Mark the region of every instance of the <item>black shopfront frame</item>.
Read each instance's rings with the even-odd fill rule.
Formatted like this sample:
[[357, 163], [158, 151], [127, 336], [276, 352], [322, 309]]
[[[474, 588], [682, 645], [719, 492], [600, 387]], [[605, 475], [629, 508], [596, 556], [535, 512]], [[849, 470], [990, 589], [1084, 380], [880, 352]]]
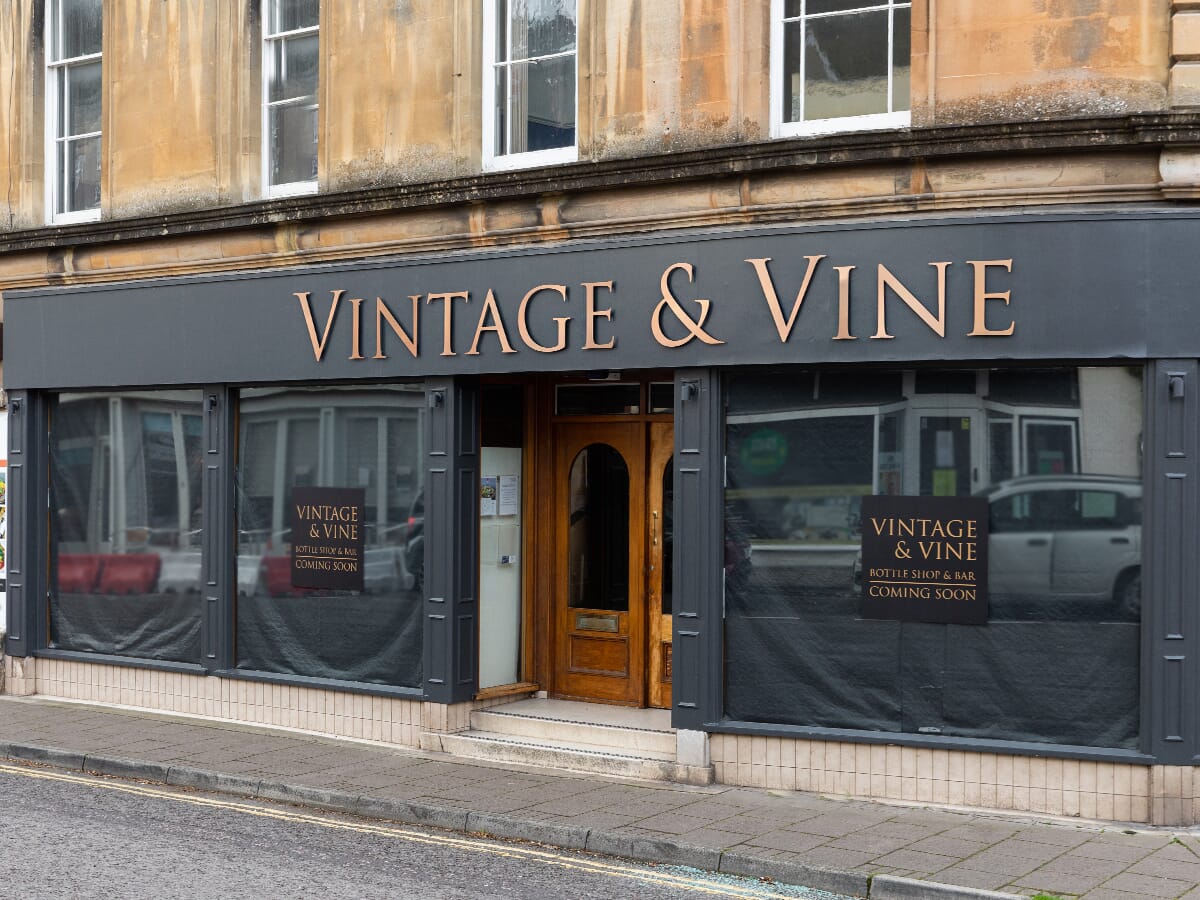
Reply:
[[[334, 687], [449, 703], [471, 699], [476, 682], [475, 497], [479, 374], [666, 367], [676, 372], [676, 594], [673, 722], [676, 728], [892, 743], [1176, 765], [1193, 765], [1200, 749], [1196, 696], [1197, 562], [1191, 545], [1200, 523], [1197, 344], [1187, 327], [1200, 262], [1191, 251], [1200, 236], [1200, 215], [1192, 211], [1107, 212], [923, 219], [847, 225], [754, 229], [407, 260], [389, 260], [198, 278], [14, 292], [5, 297], [11, 341], [5, 376], [10, 386], [8, 651], [251, 678], [232, 669], [234, 432], [237, 387], [252, 384], [424, 379], [429, 417], [424, 673], [422, 690], [336, 683]], [[722, 556], [722, 371], [747, 364], [887, 364], [950, 361], [966, 366], [1113, 362], [1122, 359], [1145, 366], [1145, 433], [1141, 752], [746, 723], [722, 718], [722, 571], [685, 562]], [[106, 385], [171, 387], [200, 385], [204, 399], [204, 504], [202, 664], [196, 667], [46, 651], [46, 546], [32, 536], [45, 534], [48, 418], [53, 392]], [[415, 290], [426, 305], [420, 355], [408, 354], [400, 333], [416, 330], [400, 311]], [[497, 324], [514, 343], [521, 300], [528, 297], [529, 343], [505, 353]], [[572, 315], [562, 351], [541, 352], [555, 346], [558, 303]], [[946, 314], [937, 318], [939, 263], [946, 263]], [[836, 269], [868, 274], [840, 296]], [[794, 303], [805, 272], [814, 265], [813, 293]], [[776, 316], [755, 260], [761, 260], [776, 292]], [[924, 317], [892, 285], [903, 284], [926, 310]], [[398, 331], [377, 314], [378, 297], [400, 325]], [[886, 320], [879, 322], [876, 285], [887, 297]], [[308, 679], [264, 675], [267, 680], [312, 684]], [[847, 321], [839, 319], [841, 296], [849, 297]], [[366, 323], [384, 330], [382, 348]], [[416, 272], [421, 284], [398, 286]]]

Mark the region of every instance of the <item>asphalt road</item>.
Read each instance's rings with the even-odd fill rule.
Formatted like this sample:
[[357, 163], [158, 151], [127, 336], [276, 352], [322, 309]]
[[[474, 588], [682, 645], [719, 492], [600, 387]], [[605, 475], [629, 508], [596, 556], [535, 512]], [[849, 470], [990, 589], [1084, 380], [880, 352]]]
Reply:
[[747, 898], [794, 897], [835, 900], [835, 895], [664, 866], [647, 866], [595, 855], [330, 814], [291, 805], [250, 802], [209, 793], [181, 791], [144, 783], [80, 775], [50, 768], [0, 764], [0, 897], [143, 898], [377, 898], [510, 898], [567, 899], [736, 897]]

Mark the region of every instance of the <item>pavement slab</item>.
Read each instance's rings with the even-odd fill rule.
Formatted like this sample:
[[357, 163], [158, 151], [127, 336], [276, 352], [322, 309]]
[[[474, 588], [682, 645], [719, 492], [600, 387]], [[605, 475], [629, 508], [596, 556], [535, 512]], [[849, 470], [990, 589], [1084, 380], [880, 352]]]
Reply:
[[0, 741], [10, 758], [249, 796], [277, 797], [380, 817], [588, 848], [640, 859], [733, 871], [875, 898], [921, 897], [972, 900], [1051, 893], [1082, 900], [1147, 900], [1151, 898], [1200, 898], [1200, 829], [1160, 829], [1083, 820], [878, 803], [806, 792], [721, 786], [694, 787], [466, 760], [387, 745], [228, 722], [30, 698], [0, 697]]

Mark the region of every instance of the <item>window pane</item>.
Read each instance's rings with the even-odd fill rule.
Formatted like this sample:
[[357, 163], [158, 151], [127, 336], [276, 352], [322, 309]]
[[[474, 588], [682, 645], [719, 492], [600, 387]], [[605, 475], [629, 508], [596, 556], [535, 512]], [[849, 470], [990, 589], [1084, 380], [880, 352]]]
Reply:
[[561, 385], [556, 387], [555, 408], [556, 415], [612, 415], [637, 414], [640, 410], [640, 388], [638, 384], [602, 384], [598, 385]]
[[[242, 390], [239, 404], [237, 664], [237, 668], [342, 680], [417, 687], [421, 676], [421, 581], [424, 552], [424, 512], [420, 462], [423, 444], [424, 391], [420, 386], [317, 388], [262, 388]], [[292, 491], [297, 488], [347, 488], [363, 490], [363, 590], [321, 590], [292, 586]]]
[[102, 0], [60, 0], [60, 18], [58, 22], [58, 52], [53, 55], [55, 60], [67, 59], [89, 54], [102, 52]]
[[62, 136], [67, 136], [97, 132], [101, 130], [101, 116], [102, 66], [98, 63], [71, 66], [62, 73], [64, 92], [62, 108], [64, 117]]
[[285, 184], [313, 180], [317, 177], [317, 106], [313, 104], [275, 107], [271, 109], [269, 115], [272, 156], [271, 184]]
[[100, 204], [100, 136], [64, 142], [60, 146], [58, 195], [59, 201], [57, 213], [97, 208]]
[[59, 649], [199, 663], [201, 504], [199, 489], [202, 464], [201, 399], [198, 391], [140, 391], [135, 395], [110, 392], [103, 395], [67, 394], [59, 396], [51, 423], [51, 646]]
[[[1139, 732], [1142, 372], [1135, 367], [1041, 370], [974, 373], [1013, 386], [1005, 398], [954, 392], [961, 373], [936, 371], [923, 369], [923, 393], [905, 398], [826, 393], [827, 372], [779, 372], [731, 377], [726, 381], [725, 601], [727, 716], [738, 720], [1136, 749]], [[864, 494], [907, 496], [919, 511], [921, 497], [973, 492], [989, 502], [988, 623], [969, 626], [862, 618], [861, 504]], [[780, 385], [795, 385], [790, 409]]]
[[841, 12], [886, 4], [887, 0], [808, 0], [806, 12], [810, 15], [835, 12]]
[[892, 111], [906, 111], [910, 109], [911, 103], [910, 77], [911, 71], [911, 9], [904, 8], [895, 10], [894, 17], [893, 44], [893, 74]]
[[315, 27], [319, 25], [319, 0], [272, 0], [269, 22], [270, 34], [278, 33], [308, 27]]
[[270, 102], [315, 97], [317, 91], [319, 70], [319, 39], [315, 34], [275, 41], [272, 45], [272, 69], [269, 90]]
[[784, 17], [793, 17], [801, 15], [803, 11], [803, 0], [785, 0], [784, 13]]
[[814, 120], [888, 112], [888, 12], [879, 12], [807, 20], [808, 33], [805, 50], [805, 120]]
[[[576, 34], [576, 12], [574, 0], [510, 0], [507, 25], [511, 38], [511, 59], [517, 60], [574, 50]], [[500, 60], [508, 59], [501, 44]]]
[[784, 38], [783, 83], [781, 93], [783, 105], [782, 118], [786, 123], [800, 121], [802, 117], [802, 45], [804, 31], [802, 21], [784, 24]]
[[508, 103], [510, 112], [509, 145], [503, 152], [515, 153], [574, 146], [575, 139], [575, 58], [570, 56], [550, 60], [539, 64], [519, 63], [507, 67], [509, 79]]

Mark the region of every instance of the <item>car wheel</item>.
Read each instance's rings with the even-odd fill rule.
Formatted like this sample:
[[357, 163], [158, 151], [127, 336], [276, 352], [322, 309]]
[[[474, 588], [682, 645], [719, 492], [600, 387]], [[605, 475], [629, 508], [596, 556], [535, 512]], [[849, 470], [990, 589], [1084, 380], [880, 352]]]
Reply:
[[1140, 617], [1141, 601], [1141, 576], [1140, 569], [1135, 569], [1123, 574], [1118, 580], [1114, 593], [1114, 611], [1120, 619], [1136, 621]]

